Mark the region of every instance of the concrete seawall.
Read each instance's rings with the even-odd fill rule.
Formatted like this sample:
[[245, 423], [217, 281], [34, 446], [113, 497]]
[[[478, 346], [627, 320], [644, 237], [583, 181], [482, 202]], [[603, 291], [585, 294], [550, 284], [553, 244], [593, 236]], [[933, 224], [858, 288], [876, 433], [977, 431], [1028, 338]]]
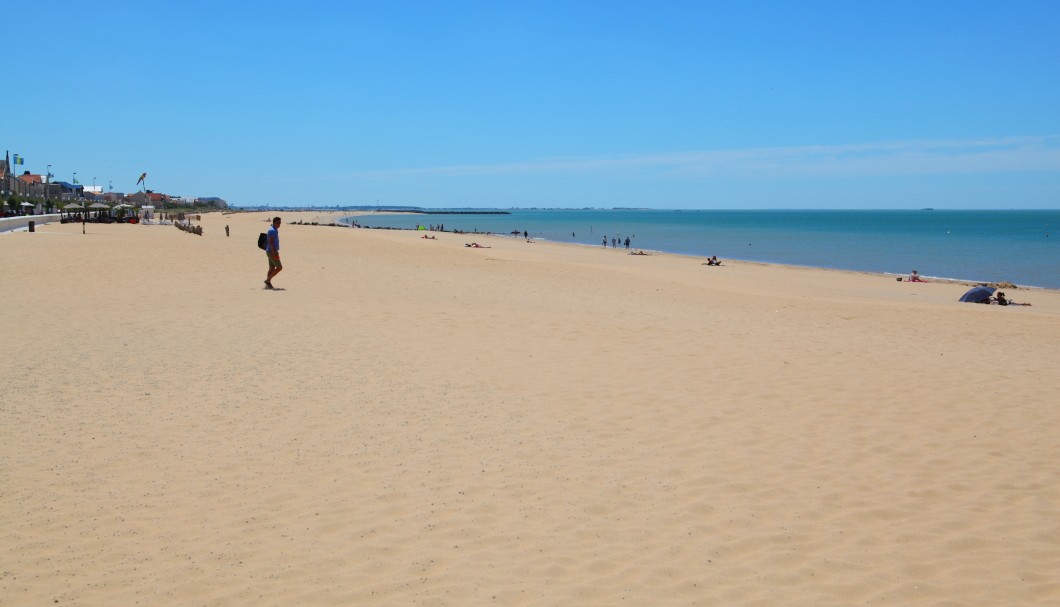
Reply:
[[24, 230], [28, 229], [29, 222], [33, 221], [36, 225], [40, 225], [60, 221], [62, 215], [58, 214], [40, 215], [24, 216], [0, 218], [0, 233], [14, 231]]

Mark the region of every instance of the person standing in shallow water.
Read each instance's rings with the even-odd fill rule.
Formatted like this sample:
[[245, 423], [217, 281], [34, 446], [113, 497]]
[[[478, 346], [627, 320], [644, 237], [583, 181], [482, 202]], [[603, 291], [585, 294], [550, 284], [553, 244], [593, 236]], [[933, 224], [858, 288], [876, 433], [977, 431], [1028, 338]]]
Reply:
[[278, 231], [281, 221], [281, 217], [274, 217], [271, 226], [267, 232], [266, 253], [268, 258], [269, 266], [267, 277], [264, 281], [267, 289], [274, 289], [271, 279], [283, 269], [279, 253], [280, 247], [279, 242]]

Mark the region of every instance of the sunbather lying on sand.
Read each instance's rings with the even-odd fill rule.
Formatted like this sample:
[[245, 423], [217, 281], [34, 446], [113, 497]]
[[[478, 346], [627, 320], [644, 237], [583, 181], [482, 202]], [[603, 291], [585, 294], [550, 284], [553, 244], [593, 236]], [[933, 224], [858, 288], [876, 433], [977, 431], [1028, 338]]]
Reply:
[[465, 243], [465, 247], [474, 248], [492, 248], [487, 246], [483, 246], [473, 242], [474, 243]]
[[647, 253], [642, 250], [638, 250], [637, 252], [632, 252], [628, 254], [632, 255], [649, 255], [649, 253]]

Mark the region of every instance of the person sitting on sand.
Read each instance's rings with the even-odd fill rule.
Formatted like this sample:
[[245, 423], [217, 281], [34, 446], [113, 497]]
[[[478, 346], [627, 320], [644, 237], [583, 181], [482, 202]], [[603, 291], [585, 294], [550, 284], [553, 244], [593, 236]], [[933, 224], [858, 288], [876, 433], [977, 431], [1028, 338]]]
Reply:
[[474, 248], [491, 248], [491, 247], [479, 245], [478, 243], [474, 242], [473, 242], [469, 244], [465, 242], [465, 247]]
[[909, 282], [928, 282], [923, 280], [916, 269], [913, 269], [909, 277]]
[[423, 235], [421, 238], [426, 239], [436, 239], [436, 237], [434, 236]]
[[998, 291], [996, 295], [993, 299], [992, 303], [1003, 306], [1029, 306], [1032, 304], [1026, 303], [1017, 303], [1013, 301], [1007, 299], [1004, 292]]

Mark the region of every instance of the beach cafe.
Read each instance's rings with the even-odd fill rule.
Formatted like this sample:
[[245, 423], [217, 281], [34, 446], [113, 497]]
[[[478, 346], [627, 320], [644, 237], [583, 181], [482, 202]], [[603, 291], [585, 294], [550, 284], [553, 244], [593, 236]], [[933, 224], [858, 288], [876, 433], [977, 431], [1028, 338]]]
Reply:
[[106, 204], [99, 202], [93, 203], [86, 208], [80, 203], [75, 202], [67, 204], [63, 208], [64, 215], [61, 221], [62, 223], [77, 222], [82, 221], [82, 214], [84, 214], [84, 221], [95, 223], [111, 223], [115, 220], [111, 214], [111, 208]]
[[81, 220], [81, 213], [85, 207], [75, 202], [62, 206], [62, 212], [61, 223], [80, 222]]

